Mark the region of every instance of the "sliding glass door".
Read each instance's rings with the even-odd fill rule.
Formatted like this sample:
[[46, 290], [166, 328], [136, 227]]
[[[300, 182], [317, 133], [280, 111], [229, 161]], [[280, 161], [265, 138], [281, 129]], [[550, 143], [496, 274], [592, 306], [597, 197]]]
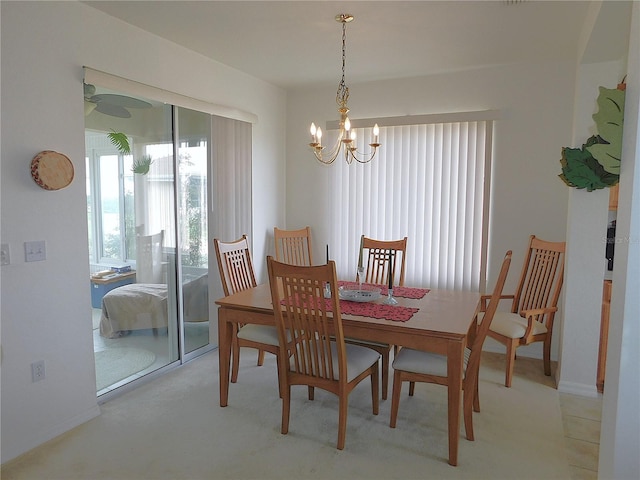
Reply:
[[210, 160], [211, 115], [85, 84], [85, 127], [87, 174], [88, 245], [90, 253], [90, 279], [98, 396], [152, 372], [210, 349], [207, 191]]
[[177, 106], [175, 112], [175, 125], [177, 156], [177, 174], [178, 236], [180, 247], [180, 265], [182, 282], [178, 283], [181, 293], [183, 320], [183, 352], [189, 354], [209, 344], [210, 332], [208, 292], [209, 277], [208, 266], [208, 219], [207, 210], [208, 170], [211, 141], [211, 115]]

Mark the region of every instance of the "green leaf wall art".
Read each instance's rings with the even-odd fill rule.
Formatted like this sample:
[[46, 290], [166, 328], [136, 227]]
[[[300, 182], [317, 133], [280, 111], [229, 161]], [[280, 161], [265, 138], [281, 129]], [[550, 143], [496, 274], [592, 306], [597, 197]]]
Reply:
[[600, 189], [614, 185], [618, 182], [619, 176], [605, 171], [604, 167], [591, 155], [590, 150], [593, 146], [603, 145], [602, 140], [598, 137], [592, 135], [580, 149], [564, 147], [562, 150], [562, 159], [560, 160], [562, 167], [562, 173], [558, 176], [569, 186], [581, 189], [585, 188], [589, 191]]
[[599, 108], [598, 112], [593, 117], [599, 134], [607, 143], [594, 145], [587, 148], [593, 157], [602, 165], [607, 172], [619, 175], [621, 157], [625, 90], [609, 89], [600, 86], [600, 93], [597, 101]]
[[599, 135], [590, 137], [581, 149], [563, 147], [561, 160], [562, 172], [558, 177], [569, 186], [590, 191], [610, 187], [618, 183], [621, 159], [625, 90], [625, 83], [623, 82], [615, 89], [600, 87], [597, 102], [599, 111], [593, 115]]

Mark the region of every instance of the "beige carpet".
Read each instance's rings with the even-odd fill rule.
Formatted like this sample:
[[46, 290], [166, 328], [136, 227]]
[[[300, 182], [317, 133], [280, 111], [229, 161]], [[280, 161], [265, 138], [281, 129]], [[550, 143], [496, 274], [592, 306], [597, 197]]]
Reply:
[[409, 399], [405, 385], [396, 429], [388, 428], [390, 400], [381, 402], [380, 415], [372, 416], [368, 381], [363, 383], [351, 394], [345, 450], [339, 452], [335, 447], [337, 432], [337, 404], [334, 396], [316, 390], [316, 401], [308, 402], [304, 387], [294, 389], [289, 435], [280, 435], [281, 404], [277, 393], [275, 360], [268, 356], [263, 367], [255, 367], [255, 351], [243, 350], [239, 382], [230, 386], [229, 407], [219, 408], [217, 350], [168, 374], [102, 405], [103, 415], [2, 467], [2, 480], [19, 479], [391, 479], [443, 478], [480, 479], [569, 479], [570, 474], [565, 448], [558, 393], [542, 373], [541, 362], [518, 358], [513, 388], [503, 387], [503, 356], [486, 353], [481, 369], [480, 396], [482, 411], [474, 416], [476, 440], [470, 443], [461, 435], [458, 467], [448, 466], [447, 459], [446, 388], [418, 384], [415, 397]]

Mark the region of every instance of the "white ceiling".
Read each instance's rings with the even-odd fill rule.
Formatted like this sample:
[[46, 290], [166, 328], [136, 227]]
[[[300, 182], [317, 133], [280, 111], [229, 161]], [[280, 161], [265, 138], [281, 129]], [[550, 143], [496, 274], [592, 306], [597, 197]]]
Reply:
[[347, 27], [346, 80], [348, 84], [383, 79], [420, 76], [492, 65], [577, 59], [580, 35], [588, 12], [590, 2], [577, 1], [491, 0], [461, 1], [245, 1], [92, 1], [88, 4], [110, 15], [256, 77], [285, 88], [337, 84], [341, 75], [341, 24], [333, 20], [338, 13], [350, 13], [356, 17]]

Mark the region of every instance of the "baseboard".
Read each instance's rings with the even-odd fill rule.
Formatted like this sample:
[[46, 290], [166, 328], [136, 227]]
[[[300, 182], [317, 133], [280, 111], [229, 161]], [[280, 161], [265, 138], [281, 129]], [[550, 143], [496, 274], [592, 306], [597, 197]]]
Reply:
[[101, 411], [97, 403], [82, 414], [75, 416], [56, 426], [32, 441], [22, 442], [22, 445], [16, 446], [13, 453], [10, 448], [8, 452], [3, 451], [3, 457], [6, 453], [6, 458], [2, 457], [2, 466], [8, 462], [18, 461], [19, 458], [33, 449], [42, 445], [82, 424], [100, 415]]
[[558, 384], [557, 389], [560, 393], [564, 393], [586, 397], [596, 398], [600, 395], [595, 385], [593, 385], [563, 381], [559, 381]]
[[[542, 342], [537, 342], [530, 345], [518, 347], [516, 351], [516, 357], [539, 359], [543, 359]], [[483, 346], [483, 350], [488, 352], [506, 354], [506, 347], [493, 339], [489, 337], [487, 337]], [[552, 356], [551, 361], [555, 361], [557, 360], [553, 354]]]

